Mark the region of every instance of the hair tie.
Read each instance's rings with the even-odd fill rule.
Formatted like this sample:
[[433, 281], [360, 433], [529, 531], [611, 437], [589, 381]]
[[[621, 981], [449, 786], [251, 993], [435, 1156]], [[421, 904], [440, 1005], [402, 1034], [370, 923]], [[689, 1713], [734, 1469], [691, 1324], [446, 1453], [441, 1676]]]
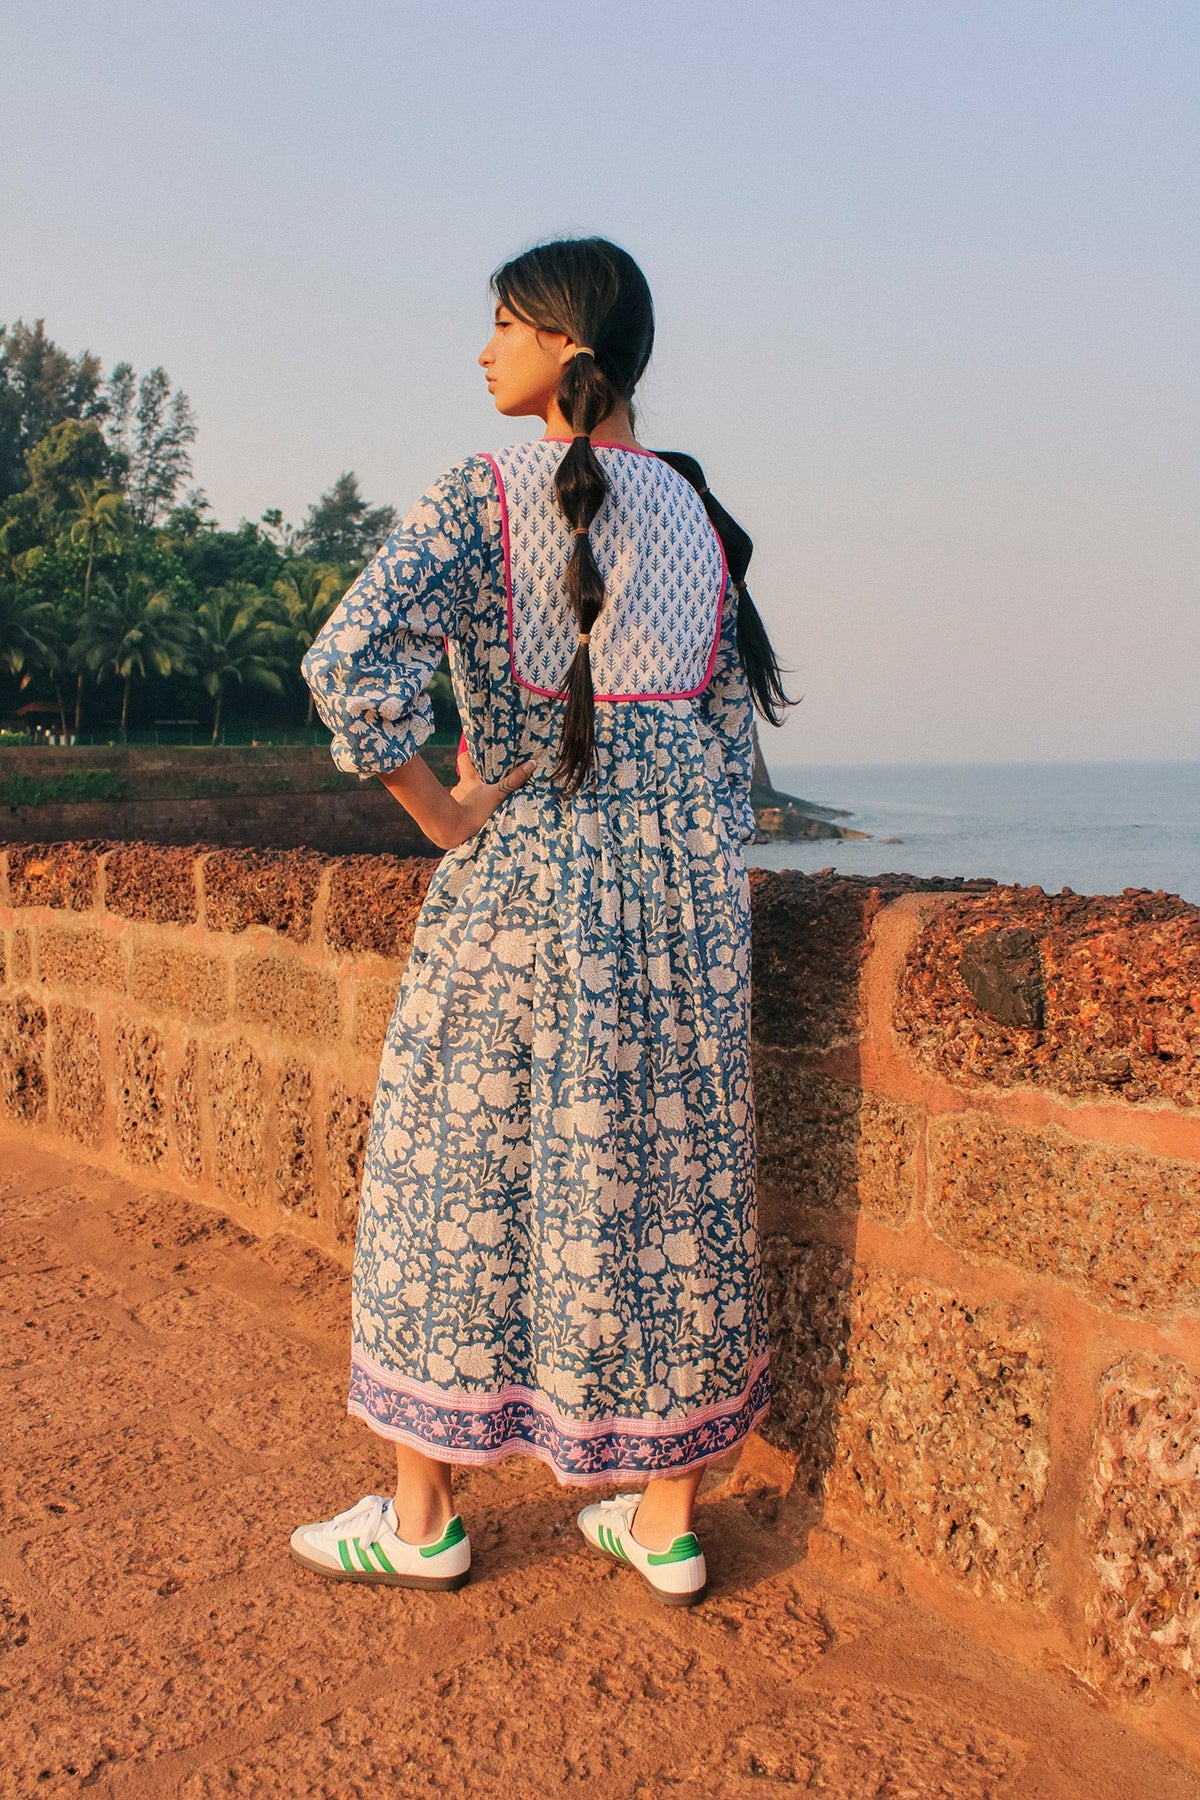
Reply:
[[573, 359], [581, 355], [588, 355], [595, 359], [596, 354], [595, 350], [587, 346], [580, 346], [573, 354]]
[[578, 642], [581, 644], [589, 643], [590, 633], [582, 632], [578, 634]]
[[589, 533], [589, 527], [585, 526], [573, 528], [572, 533], [574, 535], [582, 535], [587, 536]]
[[572, 440], [573, 443], [582, 441], [590, 444], [590, 435], [587, 433], [574, 433]]
[[710, 495], [710, 488], [701, 484], [696, 491], [702, 496]]

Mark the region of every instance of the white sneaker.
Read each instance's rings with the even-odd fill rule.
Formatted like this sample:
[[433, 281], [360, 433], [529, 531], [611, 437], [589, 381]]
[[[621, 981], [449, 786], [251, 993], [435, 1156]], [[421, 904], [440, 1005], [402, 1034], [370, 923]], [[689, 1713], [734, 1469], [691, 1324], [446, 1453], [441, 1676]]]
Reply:
[[459, 1514], [454, 1514], [436, 1541], [419, 1545], [410, 1544], [396, 1534], [393, 1499], [369, 1494], [353, 1507], [328, 1521], [299, 1526], [290, 1537], [291, 1554], [306, 1567], [329, 1578], [378, 1584], [441, 1590], [460, 1588], [468, 1579], [471, 1559], [470, 1542]]
[[699, 1542], [693, 1532], [678, 1535], [666, 1551], [647, 1550], [633, 1538], [632, 1526], [642, 1495], [632, 1492], [583, 1508], [577, 1516], [578, 1526], [588, 1543], [605, 1555], [637, 1570], [660, 1601], [669, 1606], [690, 1606], [703, 1598], [707, 1587], [706, 1562]]

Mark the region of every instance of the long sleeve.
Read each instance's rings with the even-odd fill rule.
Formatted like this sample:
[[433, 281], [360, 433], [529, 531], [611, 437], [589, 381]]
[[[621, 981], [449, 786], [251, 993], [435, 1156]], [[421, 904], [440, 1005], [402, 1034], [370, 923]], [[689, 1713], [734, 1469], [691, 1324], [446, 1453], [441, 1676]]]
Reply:
[[748, 685], [737, 647], [737, 590], [730, 580], [724, 592], [719, 637], [712, 678], [697, 700], [700, 715], [712, 733], [719, 748], [729, 792], [734, 836], [744, 844], [755, 837], [756, 822], [750, 800], [754, 760], [753, 707]]
[[321, 718], [333, 734], [332, 755], [338, 768], [365, 776], [387, 773], [410, 759], [433, 731], [433, 712], [428, 690], [441, 660], [446, 639], [459, 637], [461, 610], [476, 598], [483, 578], [484, 557], [481, 525], [460, 466], [442, 475], [426, 491], [347, 592], [301, 661], [301, 669]]

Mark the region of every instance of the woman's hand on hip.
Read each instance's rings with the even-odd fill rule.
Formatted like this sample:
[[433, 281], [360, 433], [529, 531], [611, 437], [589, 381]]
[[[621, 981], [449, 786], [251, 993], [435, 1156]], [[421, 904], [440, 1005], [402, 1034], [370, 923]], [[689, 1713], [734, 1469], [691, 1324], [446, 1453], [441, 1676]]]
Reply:
[[497, 782], [489, 784], [483, 781], [468, 752], [459, 752], [456, 764], [459, 778], [450, 794], [462, 815], [462, 832], [453, 842], [440, 846], [448, 849], [466, 841], [478, 831], [500, 804], [528, 780], [538, 766], [534, 760], [515, 765], [504, 772]]
[[426, 837], [438, 848], [449, 851], [474, 836], [499, 805], [530, 778], [537, 765], [531, 760], [507, 769], [496, 784], [483, 782], [468, 755], [461, 753], [458, 759], [459, 780], [454, 789], [445, 788], [419, 753], [400, 766], [379, 777], [390, 793], [413, 817]]

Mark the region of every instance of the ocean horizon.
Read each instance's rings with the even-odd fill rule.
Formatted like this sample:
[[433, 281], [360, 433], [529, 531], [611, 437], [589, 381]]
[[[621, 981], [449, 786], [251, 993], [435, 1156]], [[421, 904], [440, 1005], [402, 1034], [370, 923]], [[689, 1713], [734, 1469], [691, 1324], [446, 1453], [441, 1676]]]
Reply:
[[814, 871], [831, 867], [844, 874], [987, 877], [1056, 892], [1067, 886], [1079, 893], [1119, 893], [1125, 888], [1161, 889], [1200, 904], [1200, 761], [1017, 763], [791, 764], [767, 760], [774, 786], [811, 802], [846, 810], [834, 823], [868, 833], [866, 841], [823, 839], [745, 846], [748, 865]]

